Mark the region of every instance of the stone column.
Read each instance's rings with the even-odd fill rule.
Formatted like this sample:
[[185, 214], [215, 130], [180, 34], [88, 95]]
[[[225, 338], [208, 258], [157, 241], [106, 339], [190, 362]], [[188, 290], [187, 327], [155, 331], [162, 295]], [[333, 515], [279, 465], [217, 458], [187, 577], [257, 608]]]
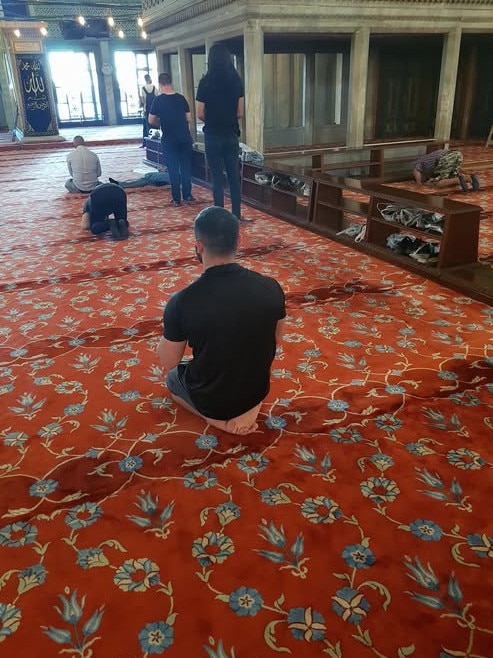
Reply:
[[364, 136], [366, 105], [367, 86], [370, 30], [366, 27], [360, 27], [352, 36], [350, 62], [349, 91], [349, 99], [347, 133], [346, 144], [351, 147], [361, 147], [364, 142]]
[[245, 77], [245, 135], [243, 140], [249, 146], [262, 153], [264, 148], [264, 78], [263, 74], [264, 42], [263, 29], [258, 21], [248, 21], [244, 29], [244, 55]]
[[460, 27], [456, 27], [445, 35], [442, 53], [441, 69], [434, 137], [439, 140], [448, 140], [450, 137], [454, 104], [455, 93], [461, 42], [461, 35], [462, 31]]
[[[13, 91], [14, 87], [13, 82], [9, 76], [10, 71], [7, 67], [7, 58], [3, 56], [7, 51], [7, 44], [2, 30], [0, 30], [0, 115], [0, 129], [5, 130], [14, 126], [16, 113], [13, 95]], [[0, 5], [0, 19], [2, 15], [1, 3]]]
[[460, 123], [460, 140], [466, 140], [469, 134], [469, 128], [473, 102], [477, 87], [476, 73], [478, 58], [478, 49], [477, 44], [473, 44], [469, 51], [466, 65], [465, 86], [465, 90], [463, 102], [463, 111]]
[[306, 65], [305, 74], [305, 87], [304, 110], [305, 117], [304, 128], [304, 144], [313, 144], [314, 140], [314, 109], [315, 93], [314, 95], [316, 81], [315, 72], [315, 53], [307, 53], [305, 56]]
[[216, 41], [215, 39], [207, 38], [206, 37], [204, 46], [205, 48], [205, 65], [207, 69], [207, 64], [209, 52], [211, 47]]
[[197, 132], [196, 111], [194, 85], [192, 63], [192, 55], [189, 49], [182, 47], [178, 47], [178, 55], [180, 79], [182, 93], [187, 99], [189, 103], [191, 114], [191, 130], [194, 141], [197, 141]]
[[115, 97], [115, 88], [114, 81], [116, 80], [116, 76], [112, 62], [112, 56], [109, 44], [109, 40], [100, 40], [99, 45], [102, 65], [101, 66], [101, 71], [103, 75], [104, 88], [105, 92], [107, 116], [105, 116], [105, 125], [118, 125], [118, 116], [117, 101]]

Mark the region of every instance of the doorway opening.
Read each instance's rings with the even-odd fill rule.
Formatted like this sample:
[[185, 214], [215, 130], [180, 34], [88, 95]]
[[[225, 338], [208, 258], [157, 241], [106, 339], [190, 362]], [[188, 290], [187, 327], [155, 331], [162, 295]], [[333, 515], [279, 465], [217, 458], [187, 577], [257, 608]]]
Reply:
[[145, 84], [144, 76], [148, 74], [151, 76], [153, 84], [157, 87], [158, 83], [157, 58], [155, 52], [143, 52], [125, 51], [121, 50], [114, 53], [115, 69], [116, 77], [119, 89], [119, 100], [118, 107], [120, 121], [134, 120], [141, 117], [140, 97], [142, 88]]

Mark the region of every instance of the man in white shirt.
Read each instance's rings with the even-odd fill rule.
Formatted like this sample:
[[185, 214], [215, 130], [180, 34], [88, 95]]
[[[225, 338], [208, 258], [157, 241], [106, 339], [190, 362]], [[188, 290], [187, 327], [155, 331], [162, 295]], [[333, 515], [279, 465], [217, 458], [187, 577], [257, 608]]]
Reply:
[[101, 164], [98, 156], [84, 145], [84, 138], [81, 136], [76, 136], [73, 140], [74, 150], [67, 157], [67, 164], [68, 170], [71, 176], [65, 183], [65, 188], [72, 193], [89, 193], [100, 184], [99, 177], [101, 174]]

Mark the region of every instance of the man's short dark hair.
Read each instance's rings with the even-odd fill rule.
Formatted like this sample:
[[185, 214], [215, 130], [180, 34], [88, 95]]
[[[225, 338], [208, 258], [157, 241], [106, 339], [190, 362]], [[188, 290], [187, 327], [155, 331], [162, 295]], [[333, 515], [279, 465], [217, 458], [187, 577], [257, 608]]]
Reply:
[[215, 256], [227, 256], [235, 253], [238, 245], [239, 227], [239, 221], [232, 213], [221, 207], [212, 206], [202, 210], [195, 219], [194, 226], [195, 237], [202, 242], [206, 250], [211, 254]]
[[161, 86], [171, 85], [171, 77], [169, 73], [165, 72], [159, 74], [158, 81]]
[[150, 83], [152, 80], [151, 76], [148, 74], [147, 74], [144, 76], [144, 80], [147, 82], [145, 83]]

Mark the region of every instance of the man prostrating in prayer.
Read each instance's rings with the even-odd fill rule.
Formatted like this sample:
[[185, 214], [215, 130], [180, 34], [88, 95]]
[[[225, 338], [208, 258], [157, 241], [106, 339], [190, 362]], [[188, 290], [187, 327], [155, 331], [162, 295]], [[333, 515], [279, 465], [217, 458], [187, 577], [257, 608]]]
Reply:
[[[172, 397], [177, 403], [206, 420], [210, 425], [233, 434], [245, 435], [255, 431], [258, 426], [256, 422], [260, 407], [270, 388], [270, 367], [275, 355], [276, 343], [281, 339], [286, 312], [284, 294], [279, 284], [273, 279], [247, 269], [235, 262], [239, 233], [239, 220], [226, 209], [210, 206], [199, 213], [194, 222], [195, 250], [204, 271], [197, 280], [171, 297], [165, 308], [163, 318], [164, 330], [156, 352], [166, 372], [166, 384]], [[182, 359], [187, 344], [191, 347], [193, 358], [185, 363]]]
[[90, 230], [95, 235], [99, 235], [104, 233], [110, 231], [114, 239], [119, 240], [127, 239], [129, 235], [129, 223], [127, 219], [127, 198], [126, 194], [122, 188], [115, 184], [109, 183], [105, 183], [100, 185], [93, 190], [83, 206], [83, 210], [81, 228]]

